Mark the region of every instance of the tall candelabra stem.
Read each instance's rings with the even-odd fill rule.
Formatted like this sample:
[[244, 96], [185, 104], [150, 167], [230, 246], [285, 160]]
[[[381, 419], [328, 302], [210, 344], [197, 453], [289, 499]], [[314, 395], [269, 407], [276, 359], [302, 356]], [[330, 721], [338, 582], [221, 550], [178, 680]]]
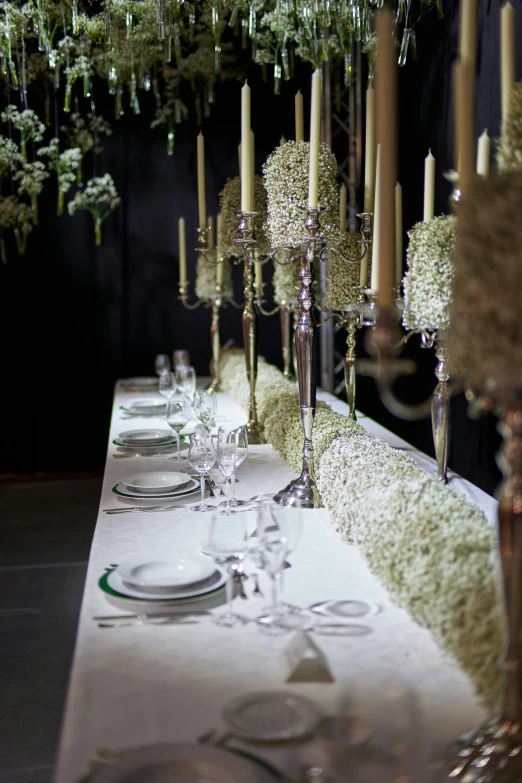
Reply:
[[433, 394], [431, 412], [434, 443], [437, 463], [438, 479], [447, 484], [447, 474], [449, 442], [450, 408], [450, 392], [448, 382], [450, 378], [447, 366], [448, 357], [447, 340], [442, 332], [436, 339], [435, 354], [438, 361], [435, 372], [438, 382]]
[[282, 305], [280, 309], [280, 318], [282, 341], [283, 371], [283, 375], [288, 378], [291, 377], [292, 347], [291, 338], [290, 308], [286, 305]]
[[522, 409], [519, 405], [506, 410], [502, 430], [504, 437], [501, 463], [505, 478], [501, 488], [498, 514], [499, 544], [507, 629], [507, 641], [505, 657], [502, 665], [503, 687], [500, 716], [489, 724], [478, 729], [461, 743], [460, 750], [449, 772], [449, 777], [463, 781], [483, 781], [487, 783], [519, 783], [522, 779], [522, 742], [520, 688], [520, 639], [522, 627]]
[[319, 228], [319, 209], [308, 208], [307, 212], [306, 227], [309, 235], [304, 241], [305, 249], [301, 257], [299, 273], [300, 292], [298, 298], [300, 312], [294, 338], [299, 392], [300, 410], [304, 439], [302, 457], [302, 469], [300, 477], [292, 482], [273, 498], [278, 504], [291, 506], [297, 503], [306, 508], [320, 507], [321, 503], [315, 480], [312, 434], [316, 407], [317, 373], [318, 369], [318, 330], [314, 319], [313, 310], [315, 299], [313, 290], [314, 280], [314, 262], [317, 240], [316, 235]]
[[355, 405], [356, 397], [356, 343], [357, 317], [356, 313], [350, 313], [346, 323], [346, 328], [347, 332], [346, 337], [345, 370], [345, 381], [348, 409], [348, 420], [356, 421]]
[[211, 369], [212, 375], [212, 379], [210, 387], [217, 391], [219, 387], [220, 345], [220, 310], [222, 302], [221, 297], [221, 283], [216, 285], [216, 297], [211, 300], [211, 310], [212, 314], [210, 332], [211, 336], [212, 356], [212, 365]]
[[257, 414], [255, 393], [257, 374], [258, 352], [258, 315], [254, 303], [254, 283], [253, 262], [244, 254], [244, 306], [242, 320], [243, 334], [247, 377], [250, 389], [248, 419], [247, 427], [249, 444], [260, 444], [264, 441], [257, 418]]

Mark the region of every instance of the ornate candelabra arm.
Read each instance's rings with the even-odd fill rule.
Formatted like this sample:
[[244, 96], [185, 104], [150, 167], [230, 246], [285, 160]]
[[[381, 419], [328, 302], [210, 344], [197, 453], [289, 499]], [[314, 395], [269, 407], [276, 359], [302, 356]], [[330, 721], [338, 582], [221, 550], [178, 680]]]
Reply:
[[277, 305], [271, 310], [265, 310], [263, 304], [264, 300], [263, 296], [264, 292], [264, 283], [261, 283], [261, 286], [254, 282], [254, 299], [255, 305], [257, 309], [262, 315], [271, 317], [281, 310], [281, 306]]
[[355, 405], [356, 393], [356, 333], [358, 325], [358, 317], [356, 313], [350, 312], [345, 319], [346, 331], [347, 329], [346, 337], [345, 370], [345, 383], [347, 396], [348, 412], [348, 420], [356, 421]]
[[312, 439], [313, 423], [315, 415], [318, 361], [318, 331], [314, 320], [313, 309], [315, 300], [313, 291], [314, 277], [313, 264], [318, 240], [316, 236], [319, 226], [319, 208], [307, 208], [306, 226], [309, 236], [304, 240], [305, 250], [302, 256], [298, 277], [301, 286], [298, 300], [300, 308], [300, 314], [295, 333], [295, 351], [296, 355], [301, 419], [304, 437], [301, 476], [275, 495], [274, 500], [282, 505], [293, 505], [297, 502], [303, 507], [308, 508], [321, 507], [321, 502], [315, 481], [314, 460]]
[[254, 304], [253, 263], [245, 253], [244, 262], [244, 305], [242, 321], [246, 368], [247, 377], [250, 389], [248, 419], [247, 427], [249, 444], [259, 444], [264, 442], [257, 418], [257, 414], [255, 394], [258, 354], [257, 350], [258, 334], [258, 315]]
[[500, 557], [502, 574], [502, 583], [507, 625], [507, 645], [502, 669], [503, 677], [503, 689], [500, 716], [488, 725], [481, 727], [461, 741], [456, 760], [451, 765], [449, 777], [463, 781], [484, 781], [488, 783], [518, 783], [522, 778], [522, 742], [520, 688], [520, 636], [522, 628], [522, 409], [518, 399], [516, 404], [504, 411], [502, 433], [504, 437], [501, 464], [505, 477], [501, 488], [498, 515]]
[[283, 371], [283, 375], [288, 378], [291, 377], [291, 363], [292, 349], [291, 336], [290, 309], [285, 303], [280, 306], [280, 319], [282, 339]]
[[190, 310], [194, 310], [202, 305], [206, 305], [208, 303], [206, 301], [201, 299], [197, 299], [195, 303], [190, 304], [188, 300], [189, 296], [189, 282], [183, 282], [185, 283], [180, 282], [178, 285], [179, 294], [178, 298], [183, 302], [184, 307]]
[[327, 245], [321, 250], [320, 257], [322, 261], [326, 261], [330, 252], [332, 252], [346, 263], [355, 264], [362, 262], [368, 256], [372, 246], [373, 217], [373, 213], [358, 213], [357, 215], [361, 220], [361, 227], [360, 232], [362, 236], [361, 245], [362, 251], [359, 257], [355, 258], [348, 258], [337, 248], [333, 246]]
[[210, 333], [211, 334], [212, 356], [212, 379], [210, 387], [217, 391], [219, 387], [220, 345], [220, 310], [222, 303], [221, 295], [222, 293], [222, 283], [216, 282], [216, 295], [211, 301], [211, 309], [212, 313]]
[[447, 473], [449, 442], [450, 410], [450, 392], [448, 383], [450, 376], [447, 367], [448, 353], [446, 336], [441, 331], [436, 341], [435, 352], [438, 362], [435, 372], [438, 382], [433, 394], [431, 411], [433, 435], [439, 480], [447, 484]]

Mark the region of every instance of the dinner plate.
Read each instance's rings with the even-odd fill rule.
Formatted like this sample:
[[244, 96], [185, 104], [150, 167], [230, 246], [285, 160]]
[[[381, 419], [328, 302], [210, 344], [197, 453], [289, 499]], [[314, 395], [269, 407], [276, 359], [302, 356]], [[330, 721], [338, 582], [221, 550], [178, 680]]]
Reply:
[[321, 719], [321, 714], [314, 704], [305, 698], [288, 693], [267, 691], [248, 694], [232, 701], [224, 708], [223, 717], [228, 728], [237, 737], [251, 741], [264, 742], [273, 742], [293, 740], [312, 733]]
[[155, 494], [149, 493], [145, 494], [130, 490], [123, 484], [118, 484], [112, 489], [113, 493], [124, 497], [147, 500], [152, 499], [167, 499], [171, 498], [182, 497], [193, 494], [200, 490], [200, 482], [189, 477], [187, 484], [167, 493], [161, 493]]
[[[165, 451], [169, 452], [173, 451], [173, 447], [176, 447], [176, 441], [174, 438], [170, 441], [147, 445], [130, 445], [116, 438], [112, 443], [122, 448], [127, 449], [136, 453], [145, 453]], [[180, 445], [183, 450], [183, 438]]]
[[121, 381], [121, 386], [128, 391], [157, 391], [159, 380], [158, 382], [158, 377], [133, 377]]
[[181, 556], [176, 559], [158, 558], [151, 558], [145, 559], [141, 556], [128, 558], [118, 565], [117, 571], [125, 581], [136, 586], [146, 588], [158, 588], [169, 587], [178, 588], [188, 585], [194, 585], [210, 578], [215, 572], [215, 564], [208, 558], [194, 554]]
[[229, 575], [227, 572], [218, 566], [214, 565], [213, 572], [209, 578], [195, 585], [182, 588], [178, 588], [146, 589], [127, 582], [122, 578], [117, 569], [111, 571], [108, 575], [107, 582], [110, 587], [117, 592], [125, 596], [134, 598], [150, 600], [174, 599], [189, 598], [203, 595], [210, 593], [223, 586], [226, 582]]
[[131, 446], [138, 445], [152, 445], [170, 440], [174, 437], [172, 431], [168, 430], [152, 429], [139, 429], [137, 430], [125, 431], [118, 434], [117, 438]]
[[126, 486], [128, 490], [145, 494], [152, 494], [164, 493], [175, 490], [188, 482], [192, 478], [185, 473], [175, 472], [150, 471], [150, 472], [133, 474], [122, 479], [122, 483]]
[[245, 756], [207, 745], [179, 744], [165, 744], [147, 746], [129, 751], [95, 773], [91, 783], [170, 783], [237, 783], [272, 783], [281, 778], [271, 774], [268, 767], [255, 762], [251, 755]]
[[146, 411], [165, 411], [167, 406], [166, 402], [162, 400], [143, 400], [134, 402], [129, 406], [126, 407], [133, 412]]
[[[216, 589], [211, 592], [189, 598], [181, 598], [159, 599], [152, 598], [141, 599], [129, 597], [113, 589], [108, 583], [108, 577], [112, 570], [108, 570], [100, 578], [98, 582], [99, 588], [110, 598], [116, 599], [121, 604], [128, 604], [133, 606], [141, 606], [146, 607], [154, 612], [158, 609], [169, 607], [177, 609], [184, 606], [205, 601], [208, 603], [220, 598], [225, 589], [224, 586]], [[222, 605], [220, 600], [215, 606]]]

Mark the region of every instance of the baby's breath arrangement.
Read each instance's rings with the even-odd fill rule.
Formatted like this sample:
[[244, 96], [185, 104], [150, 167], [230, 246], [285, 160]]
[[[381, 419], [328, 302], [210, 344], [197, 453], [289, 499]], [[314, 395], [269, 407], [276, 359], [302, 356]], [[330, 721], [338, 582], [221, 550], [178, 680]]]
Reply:
[[14, 171], [22, 164], [24, 160], [19, 151], [17, 144], [9, 138], [0, 135], [0, 179], [10, 171]]
[[14, 196], [0, 197], [0, 255], [3, 263], [7, 264], [7, 254], [5, 242], [6, 234], [9, 230], [13, 231], [14, 236], [16, 241], [17, 251], [21, 255], [25, 252], [27, 239], [28, 235], [32, 230], [34, 220], [31, 208], [26, 204], [20, 201]]
[[118, 207], [121, 201], [119, 197], [113, 180], [111, 174], [106, 174], [102, 177], [94, 178], [88, 181], [84, 189], [78, 191], [73, 199], [69, 202], [68, 207], [69, 212], [72, 216], [79, 210], [87, 210], [92, 214], [95, 225], [95, 239], [96, 245], [101, 245], [102, 236], [101, 231], [102, 222]]
[[[234, 241], [239, 238], [238, 229], [239, 219], [235, 212], [241, 209], [241, 185], [240, 176], [228, 180], [220, 194], [221, 228], [218, 244], [223, 255], [230, 257], [237, 257], [241, 251], [241, 247]], [[267, 215], [267, 197], [262, 176], [254, 175], [254, 206], [253, 211], [257, 211], [254, 227], [254, 238], [257, 242], [257, 249], [263, 253], [267, 248], [267, 240], [264, 231]]]
[[408, 234], [409, 242], [407, 253], [407, 264], [408, 268], [403, 280], [405, 310], [403, 314], [403, 323], [406, 329], [424, 329], [428, 330], [448, 329], [450, 324], [449, 310], [452, 297], [452, 285], [454, 270], [453, 258], [456, 240], [456, 219], [452, 216], [439, 216], [427, 223], [421, 222], [416, 224]]
[[[195, 289], [196, 295], [199, 299], [208, 300], [216, 297], [216, 264], [209, 262], [202, 257], [198, 257], [196, 268], [196, 282]], [[231, 264], [228, 258], [225, 257], [221, 262], [224, 266], [223, 271], [222, 298], [233, 298], [233, 289], [231, 271]]]
[[507, 119], [502, 125], [500, 138], [497, 143], [497, 162], [499, 170], [505, 172], [522, 170], [522, 82], [518, 82], [514, 86], [511, 92]]
[[[272, 248], [279, 246], [298, 247], [307, 233], [305, 226], [306, 212], [300, 208], [308, 203], [309, 143], [289, 141], [273, 151], [263, 166], [264, 181], [267, 194], [267, 213], [266, 233]], [[336, 182], [337, 170], [337, 162], [327, 145], [323, 143], [320, 147], [319, 160], [319, 184], [318, 197], [319, 205], [325, 209], [320, 216], [320, 234], [330, 241], [337, 242], [339, 233], [339, 195]]]
[[37, 142], [42, 141], [45, 130], [45, 126], [40, 120], [35, 112], [29, 109], [20, 112], [16, 106], [10, 104], [1, 114], [2, 122], [11, 124], [13, 128], [19, 132], [20, 138], [20, 150], [24, 159], [27, 160], [27, 155], [26, 146], [28, 141], [33, 140]]
[[31, 202], [31, 207], [33, 211], [35, 225], [38, 224], [38, 198], [43, 188], [45, 180], [49, 177], [44, 164], [40, 161], [35, 161], [30, 163], [24, 162], [23, 167], [13, 174], [13, 179], [19, 182], [18, 191], [20, 195], [24, 194], [28, 196]]
[[[333, 252], [330, 252], [327, 268], [326, 284], [325, 307], [332, 310], [344, 310], [350, 306], [356, 304], [360, 298], [359, 288], [360, 280], [360, 263], [348, 263]], [[339, 251], [348, 259], [358, 259], [362, 253], [362, 237], [360, 232], [346, 232], [342, 237], [338, 246]]]
[[53, 138], [47, 147], [42, 147], [38, 149], [37, 154], [48, 159], [48, 167], [56, 172], [58, 184], [58, 198], [57, 215], [63, 215], [64, 197], [76, 180], [78, 170], [81, 165], [82, 155], [80, 148], [72, 148], [60, 153], [60, 144], [58, 138]]
[[[345, 539], [357, 545], [366, 558], [371, 569], [386, 586], [397, 603], [408, 611], [413, 619], [429, 628], [443, 648], [455, 658], [474, 681], [477, 691], [489, 707], [495, 707], [500, 681], [499, 661], [504, 642], [503, 616], [497, 589], [494, 533], [481, 511], [468, 499], [455, 493], [417, 467], [410, 457], [368, 434], [360, 425], [333, 411], [324, 403], [318, 403], [313, 434], [318, 486], [324, 504]], [[296, 387], [275, 368], [259, 359], [256, 396], [259, 421], [272, 445], [296, 471], [301, 468], [303, 438]], [[242, 351], [225, 352], [220, 373], [222, 388], [244, 407], [248, 406], [249, 389]]]

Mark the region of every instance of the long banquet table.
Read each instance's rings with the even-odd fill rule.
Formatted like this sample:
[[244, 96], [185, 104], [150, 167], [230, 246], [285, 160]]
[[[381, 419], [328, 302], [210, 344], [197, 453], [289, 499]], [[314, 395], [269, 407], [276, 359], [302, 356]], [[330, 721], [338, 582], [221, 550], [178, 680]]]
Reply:
[[[117, 383], [99, 516], [92, 544], [63, 724], [56, 783], [73, 783], [82, 779], [102, 748], [124, 749], [165, 741], [193, 742], [206, 731], [219, 726], [223, 706], [238, 695], [261, 690], [283, 690], [307, 696], [327, 715], [348, 714], [367, 720], [373, 730], [369, 744], [348, 753], [350, 779], [361, 781], [415, 780], [434, 781], [444, 777], [436, 762], [447, 743], [485, 718], [467, 675], [439, 649], [429, 631], [418, 626], [405, 611], [392, 604], [385, 588], [371, 573], [357, 549], [343, 542], [324, 509], [305, 511], [302, 540], [290, 559], [293, 566], [285, 572], [285, 599], [305, 607], [326, 599], [358, 599], [379, 604], [379, 613], [356, 621], [369, 627], [372, 633], [355, 637], [314, 636], [314, 640], [327, 657], [334, 683], [287, 683], [283, 652], [292, 639], [292, 633], [275, 638], [260, 634], [254, 622], [235, 629], [217, 627], [207, 615], [194, 624], [101, 629], [92, 617], [119, 614], [97, 584], [107, 566], [135, 553], [197, 550], [204, 543], [209, 514], [195, 514], [183, 507], [166, 513], [133, 513], [107, 516], [102, 509], [119, 504], [111, 488], [125, 475], [142, 470], [176, 469], [165, 457], [114, 459], [118, 448], [111, 443], [121, 430], [163, 424], [159, 420], [127, 418], [120, 405], [149, 395], [125, 391]], [[238, 470], [237, 494], [244, 497], [279, 490], [295, 475], [269, 445], [250, 447], [247, 459]], [[324, 764], [331, 760], [332, 746], [316, 739], [307, 742], [249, 747], [295, 776], [303, 765]], [[371, 433], [408, 452], [427, 472], [435, 473], [435, 462], [368, 418], [358, 420]], [[493, 523], [496, 513], [496, 501], [469, 483], [451, 473], [451, 487], [473, 499]], [[217, 421], [229, 425], [246, 421], [245, 413], [229, 396], [219, 393]], [[252, 580], [246, 580], [247, 601], [235, 600], [244, 615], [258, 616], [266, 602], [252, 595]], [[335, 410], [346, 414], [347, 406], [329, 394], [320, 394]], [[340, 772], [338, 781], [349, 777]]]

